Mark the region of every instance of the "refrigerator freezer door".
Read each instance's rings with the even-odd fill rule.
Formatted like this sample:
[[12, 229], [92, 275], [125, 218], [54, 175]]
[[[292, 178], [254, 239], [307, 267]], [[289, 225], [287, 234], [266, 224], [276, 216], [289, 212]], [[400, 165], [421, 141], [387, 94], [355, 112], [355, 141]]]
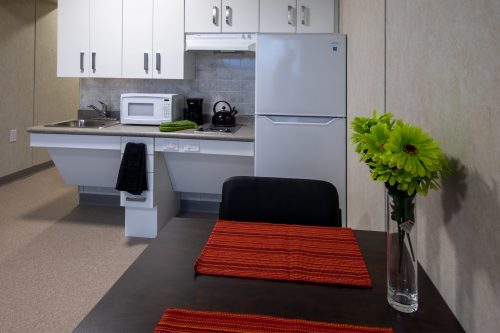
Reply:
[[283, 35], [263, 34], [258, 36], [256, 58], [256, 114], [265, 115], [329, 116], [345, 117], [346, 113], [346, 36], [337, 34]]
[[315, 179], [328, 181], [335, 185], [339, 194], [340, 207], [342, 211], [342, 224], [346, 225], [346, 118], [315, 117], [256, 116], [255, 127], [256, 132], [255, 145], [255, 176], [281, 177]]

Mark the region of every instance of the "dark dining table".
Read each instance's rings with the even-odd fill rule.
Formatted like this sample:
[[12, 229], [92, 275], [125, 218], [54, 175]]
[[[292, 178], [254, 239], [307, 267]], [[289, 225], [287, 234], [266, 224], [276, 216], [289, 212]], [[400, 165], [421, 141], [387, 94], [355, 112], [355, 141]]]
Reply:
[[350, 287], [346, 286], [200, 275], [195, 274], [194, 263], [206, 243], [214, 225], [215, 220], [188, 218], [172, 218], [158, 236], [143, 252], [76, 328], [74, 332], [152, 332], [166, 309], [172, 307], [184, 309], [258, 314], [289, 318], [357, 325], [380, 327], [392, 327], [395, 332], [463, 332], [463, 329], [423, 269], [418, 266], [419, 310], [411, 314], [400, 313], [387, 304], [386, 275], [386, 238], [384, 232], [354, 231], [372, 280], [372, 288]]

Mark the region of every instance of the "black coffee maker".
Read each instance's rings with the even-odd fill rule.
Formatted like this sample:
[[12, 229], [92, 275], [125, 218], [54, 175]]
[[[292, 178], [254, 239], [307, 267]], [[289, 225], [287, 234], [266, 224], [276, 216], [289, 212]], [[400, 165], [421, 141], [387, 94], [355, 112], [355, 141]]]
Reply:
[[194, 122], [198, 125], [202, 125], [203, 123], [203, 115], [202, 111], [203, 107], [203, 99], [201, 98], [188, 98], [186, 99], [187, 105], [187, 110], [186, 119]]

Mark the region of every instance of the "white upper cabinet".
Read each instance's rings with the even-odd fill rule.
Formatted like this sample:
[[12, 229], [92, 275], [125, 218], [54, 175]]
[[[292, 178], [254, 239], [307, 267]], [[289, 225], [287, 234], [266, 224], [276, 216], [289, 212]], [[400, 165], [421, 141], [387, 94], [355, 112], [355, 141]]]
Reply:
[[222, 32], [233, 33], [238, 33], [257, 32], [259, 19], [259, 0], [185, 0], [186, 13], [185, 18], [185, 33], [218, 33]]
[[193, 79], [195, 75], [195, 59], [194, 54], [185, 51], [184, 18], [184, 0], [154, 0], [153, 27], [153, 52], [152, 56], [153, 68], [153, 78], [172, 79]]
[[58, 58], [57, 72], [58, 76], [71, 77], [121, 77], [122, 21], [122, 0], [58, 0]]
[[186, 54], [184, 48], [184, 0], [123, 0], [123, 63], [122, 78], [147, 78], [182, 79], [194, 77], [194, 59], [192, 54]]
[[259, 32], [266, 33], [334, 33], [334, 0], [260, 0], [260, 25]]
[[152, 59], [153, 27], [152, 21], [153, 17], [153, 0], [123, 0], [123, 60], [122, 77], [129, 78], [151, 78], [153, 73], [152, 66]]
[[78, 0], [59, 0], [58, 5], [58, 14], [57, 37], [58, 41], [57, 54], [57, 76], [76, 77], [89, 76], [90, 61], [89, 48], [89, 8], [90, 2]]
[[122, 29], [122, 0], [90, 0], [90, 55], [91, 59], [90, 77], [121, 77]]

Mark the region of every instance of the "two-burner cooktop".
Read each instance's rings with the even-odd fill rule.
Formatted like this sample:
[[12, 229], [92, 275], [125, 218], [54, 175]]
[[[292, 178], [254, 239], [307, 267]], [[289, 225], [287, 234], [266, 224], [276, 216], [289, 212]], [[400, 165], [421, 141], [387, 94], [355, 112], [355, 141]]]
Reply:
[[195, 132], [204, 133], [214, 133], [229, 134], [233, 134], [240, 129], [242, 125], [228, 126], [215, 126], [211, 124], [206, 124], [199, 126], [195, 131]]

